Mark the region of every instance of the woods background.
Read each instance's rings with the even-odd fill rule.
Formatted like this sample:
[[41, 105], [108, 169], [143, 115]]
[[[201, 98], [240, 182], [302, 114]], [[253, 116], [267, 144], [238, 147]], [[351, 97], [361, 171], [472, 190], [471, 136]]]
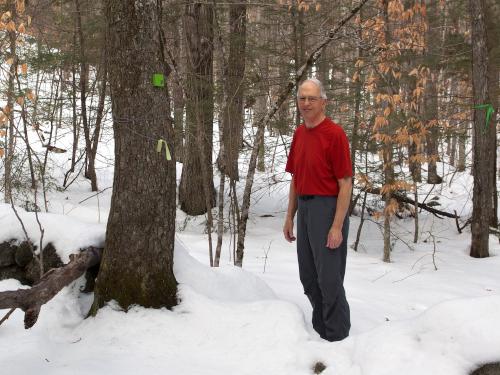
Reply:
[[[118, 162], [99, 153], [100, 140], [114, 128], [116, 149], [120, 139], [141, 153], [145, 148], [155, 149], [158, 139], [165, 139], [174, 160], [182, 163], [177, 205], [188, 215], [207, 215], [207, 226], [219, 234], [216, 249], [209, 240], [210, 265], [219, 265], [222, 234], [229, 229], [234, 236], [234, 263], [242, 266], [245, 233], [255, 170], [249, 161], [255, 149], [257, 173], [267, 174], [270, 188], [287, 180], [282, 167], [295, 127], [300, 123], [294, 92], [287, 94], [286, 89], [318, 44], [327, 41], [319, 59], [307, 69], [306, 75], [323, 81], [329, 99], [327, 112], [348, 134], [356, 177], [352, 208], [356, 215], [384, 216], [384, 260], [390, 261], [391, 219], [405, 215], [415, 216], [415, 243], [418, 239], [418, 204], [430, 209], [429, 196], [419, 196], [419, 186], [434, 183], [436, 195], [445, 174], [469, 170], [474, 176], [474, 209], [471, 218], [448, 212], [459, 224], [472, 223], [471, 256], [488, 257], [488, 236], [498, 228], [497, 155], [500, 54], [500, 7], [497, 0], [368, 0], [347, 24], [336, 33], [330, 33], [360, 2], [339, 0], [312, 1], [174, 1], [118, 2], [116, 6], [126, 9], [128, 26], [113, 30], [113, 25], [122, 21], [115, 9], [105, 17], [106, 9], [113, 9], [113, 1], [92, 1], [2, 0], [1, 5], [0, 41], [1, 54], [0, 172], [5, 203], [16, 203], [32, 211], [49, 211], [47, 191], [68, 188], [81, 174], [87, 178], [92, 192], [110, 188], [100, 185], [96, 165]], [[68, 160], [63, 178], [54, 175], [50, 155], [65, 152]], [[137, 88], [123, 113], [119, 111], [114, 96], [124, 86], [123, 96]], [[135, 160], [147, 172], [147, 154], [143, 158], [133, 154], [122, 160]], [[165, 86], [153, 86], [150, 79], [154, 73], [164, 74]], [[127, 70], [140, 71], [142, 80], [127, 83]], [[57, 142], [71, 132], [72, 148], [62, 149]], [[283, 101], [275, 115], [263, 122], [275, 104]], [[165, 127], [155, 129], [148, 125], [160, 118]], [[141, 208], [147, 200], [135, 194], [136, 206]], [[134, 49], [136, 55], [128, 60], [122, 52]], [[172, 165], [164, 178], [176, 180]], [[246, 181], [244, 194], [236, 188], [238, 181]], [[368, 198], [373, 193], [380, 198], [378, 204]], [[172, 200], [172, 183], [165, 188]], [[146, 172], [137, 183], [149, 178]], [[264, 127], [259, 137], [258, 124]]]

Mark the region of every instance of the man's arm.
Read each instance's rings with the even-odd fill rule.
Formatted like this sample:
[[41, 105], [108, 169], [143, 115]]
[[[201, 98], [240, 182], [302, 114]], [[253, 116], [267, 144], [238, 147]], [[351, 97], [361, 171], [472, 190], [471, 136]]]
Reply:
[[346, 177], [338, 180], [339, 189], [339, 193], [337, 198], [336, 211], [333, 223], [328, 234], [327, 243], [326, 247], [333, 249], [339, 247], [343, 240], [342, 231], [343, 223], [350, 205], [350, 201], [352, 185], [352, 177]]
[[295, 214], [297, 210], [297, 196], [295, 190], [295, 178], [293, 175], [290, 185], [288, 203], [288, 207], [284, 225], [283, 230], [284, 236], [287, 241], [290, 242], [294, 241], [296, 238], [293, 233], [294, 221]]

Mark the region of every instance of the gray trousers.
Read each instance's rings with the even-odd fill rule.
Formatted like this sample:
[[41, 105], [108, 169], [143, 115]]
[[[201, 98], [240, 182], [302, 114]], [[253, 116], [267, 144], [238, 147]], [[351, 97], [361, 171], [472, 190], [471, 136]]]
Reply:
[[348, 231], [349, 227], [349, 217], [345, 218], [342, 231], [343, 242], [337, 249], [331, 249], [326, 247], [328, 233], [332, 225], [335, 213], [337, 198], [322, 196], [307, 196], [298, 198], [297, 233], [297, 249], [300, 279], [304, 288], [304, 292], [311, 302], [313, 308], [312, 325], [322, 338], [331, 341], [338, 341], [347, 337], [350, 329], [350, 312], [343, 285], [346, 265]]

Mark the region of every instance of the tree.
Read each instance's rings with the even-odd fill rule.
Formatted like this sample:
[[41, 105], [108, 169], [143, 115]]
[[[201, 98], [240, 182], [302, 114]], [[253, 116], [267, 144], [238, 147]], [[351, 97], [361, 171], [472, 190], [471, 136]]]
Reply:
[[429, 128], [429, 133], [426, 141], [427, 145], [428, 169], [427, 182], [431, 184], [438, 184], [442, 183], [442, 178], [438, 175], [436, 161], [438, 158], [438, 140], [439, 136], [438, 109], [437, 80], [438, 73], [435, 67], [438, 64], [433, 63], [438, 55], [438, 44], [439, 36], [438, 31], [440, 28], [437, 21], [438, 13], [436, 0], [426, 0], [428, 12], [428, 24], [425, 43], [426, 49], [426, 65], [429, 66], [430, 73], [425, 85], [424, 92], [423, 115], [427, 128]]
[[167, 87], [152, 86], [152, 76], [159, 73], [167, 76], [169, 72], [164, 62], [164, 44], [160, 30], [161, 8], [157, 3], [145, 0], [107, 0], [105, 4], [108, 50], [114, 52], [109, 55], [109, 71], [115, 140], [115, 168], [112, 199], [107, 228], [105, 247], [96, 285], [94, 303], [92, 309], [93, 314], [108, 301], [115, 300], [125, 309], [133, 303], [148, 307], [172, 307], [177, 303], [176, 294], [177, 285], [173, 272], [173, 260], [175, 221], [175, 157], [170, 161], [166, 160], [165, 154], [156, 152], [157, 141], [163, 140], [172, 147], [174, 134], [171, 121]]
[[219, 158], [220, 170], [230, 178], [235, 180], [239, 180], [238, 162], [238, 158], [242, 140], [243, 122], [243, 105], [245, 61], [246, 33], [246, 5], [243, 3], [235, 3], [230, 5], [229, 12], [229, 23], [230, 27], [229, 44], [229, 53], [227, 65], [224, 70], [224, 86], [225, 104], [222, 115], [223, 141], [223, 153]]
[[[189, 215], [200, 215], [206, 213], [215, 203], [215, 190], [213, 184], [212, 151], [213, 125], [213, 5], [190, 2], [185, 7], [184, 27], [186, 36], [187, 64], [186, 94], [187, 98], [186, 113], [185, 152], [183, 156], [183, 167], [179, 189], [179, 198], [181, 209]], [[201, 188], [204, 194], [199, 194]]]
[[490, 103], [488, 75], [488, 68], [489, 62], [485, 18], [486, 9], [484, 0], [469, 0], [471, 22], [472, 48], [472, 76], [474, 105], [475, 107], [473, 124], [474, 128], [473, 141], [473, 175], [474, 179], [473, 198], [473, 211], [471, 227], [472, 236], [470, 256], [480, 258], [489, 256], [489, 229], [492, 201], [492, 184], [490, 180], [492, 176], [489, 150], [491, 145], [490, 138], [496, 136], [494, 127], [486, 123], [487, 115], [487, 109], [480, 106]]

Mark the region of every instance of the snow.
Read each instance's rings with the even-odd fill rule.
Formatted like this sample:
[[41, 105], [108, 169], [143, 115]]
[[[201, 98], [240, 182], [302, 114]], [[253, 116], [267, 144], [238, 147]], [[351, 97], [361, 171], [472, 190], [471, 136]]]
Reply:
[[[248, 225], [243, 269], [232, 266], [232, 240], [225, 234], [220, 268], [208, 268], [208, 248], [204, 217], [188, 218], [178, 211], [174, 269], [179, 286], [179, 305], [172, 310], [134, 307], [125, 313], [113, 302], [99, 311], [96, 317], [86, 318], [93, 295], [80, 293], [84, 280], [80, 278], [43, 306], [37, 324], [29, 330], [23, 329], [23, 313], [17, 310], [0, 327], [0, 374], [174, 374], [178, 375], [217, 374], [281, 375], [310, 374], [315, 363], [320, 361], [326, 365], [325, 374], [360, 375], [467, 374], [482, 363], [500, 361], [500, 245], [497, 238], [490, 236], [490, 258], [480, 259], [469, 258], [470, 228], [459, 235], [454, 220], [437, 218], [422, 211], [418, 243], [413, 243], [413, 218], [394, 219], [392, 223], [393, 239], [392, 263], [383, 263], [381, 221], [370, 217], [365, 222], [358, 251], [349, 250], [345, 286], [351, 309], [352, 333], [342, 342], [330, 343], [321, 339], [310, 326], [311, 308], [299, 280], [295, 247], [282, 238], [282, 226], [287, 202], [288, 184], [279, 182], [285, 153], [281, 149], [276, 157], [276, 171], [257, 174]], [[80, 177], [66, 190], [49, 192], [49, 212], [38, 213], [44, 232], [43, 246], [52, 242], [64, 262], [82, 247], [103, 245], [111, 197], [111, 188], [97, 195], [89, 192], [89, 182]], [[420, 185], [420, 196], [438, 196], [441, 209], [468, 217], [471, 210], [472, 178], [467, 172], [459, 173], [439, 163], [446, 182], [439, 186]], [[24, 240], [24, 234], [10, 205], [0, 204], [0, 242], [13, 239]], [[113, 175], [109, 157], [113, 152], [113, 143], [105, 138], [97, 162], [100, 189], [112, 186]], [[37, 246], [41, 235], [34, 214], [17, 207], [30, 238]], [[67, 169], [67, 154], [51, 154], [51, 175], [59, 182]], [[360, 219], [354, 215], [350, 221], [349, 245], [353, 244]], [[0, 291], [24, 287], [14, 280], [2, 280]], [[60, 140], [58, 146], [70, 149], [71, 143], [68, 135]], [[0, 310], [0, 320], [8, 311]], [[242, 192], [243, 181], [236, 187]]]
[[[105, 227], [101, 224], [85, 224], [69, 217], [50, 213], [38, 213], [39, 220], [44, 231], [42, 245], [44, 248], [48, 243], [52, 243], [56, 249], [61, 260], [66, 263], [69, 262], [69, 255], [76, 252], [81, 248], [92, 246], [103, 247], [105, 235]], [[0, 235], [0, 241], [15, 239], [19, 241], [27, 239], [20, 223], [10, 205], [0, 203], [0, 227], [2, 231]], [[28, 213], [21, 208], [17, 207], [16, 209], [23, 223], [31, 241], [37, 246], [39, 246], [41, 235], [38, 223], [34, 214]]]
[[[231, 266], [231, 245], [226, 237], [220, 269], [209, 268], [203, 218], [192, 219], [177, 235], [175, 250], [174, 269], [179, 285], [180, 304], [172, 310], [133, 307], [126, 314], [113, 303], [100, 310], [95, 318], [85, 318], [92, 301], [92, 295], [80, 294], [83, 278], [65, 288], [42, 308], [38, 323], [30, 330], [23, 330], [23, 313], [17, 310], [0, 328], [0, 360], [3, 374], [134, 374], [140, 371], [147, 374], [308, 374], [318, 360], [327, 365], [323, 374], [369, 375], [412, 374], [467, 374], [484, 362], [500, 361], [500, 280], [498, 276], [500, 247], [497, 238], [491, 237], [491, 258], [475, 259], [468, 257], [469, 232], [458, 234], [452, 220], [441, 220], [426, 214], [421, 215], [421, 236], [418, 244], [411, 243], [413, 220], [394, 220], [393, 227], [398, 236], [392, 254], [392, 263], [381, 262], [382, 238], [378, 221], [365, 222], [359, 252], [349, 251], [345, 285], [351, 308], [352, 326], [350, 337], [341, 342], [331, 343], [321, 340], [313, 330], [310, 321], [311, 309], [299, 282], [294, 246], [282, 240], [281, 228], [286, 202], [286, 189], [276, 189], [260, 196], [249, 222], [247, 244], [243, 269]], [[64, 260], [80, 248], [90, 245], [103, 246], [105, 222], [99, 223], [94, 199], [81, 204], [80, 215], [72, 216], [77, 210], [38, 214], [45, 232], [44, 243], [52, 242]], [[3, 203], [0, 207], [0, 241], [25, 237], [10, 206]], [[38, 243], [40, 233], [34, 215], [18, 208], [31, 239]], [[76, 207], [84, 194], [78, 184], [53, 208], [64, 207], [67, 195]], [[21, 286], [16, 280], [0, 280], [0, 290], [14, 290]], [[102, 193], [100, 209], [106, 213], [110, 199], [111, 190]], [[349, 244], [353, 241], [360, 220], [352, 217]]]

